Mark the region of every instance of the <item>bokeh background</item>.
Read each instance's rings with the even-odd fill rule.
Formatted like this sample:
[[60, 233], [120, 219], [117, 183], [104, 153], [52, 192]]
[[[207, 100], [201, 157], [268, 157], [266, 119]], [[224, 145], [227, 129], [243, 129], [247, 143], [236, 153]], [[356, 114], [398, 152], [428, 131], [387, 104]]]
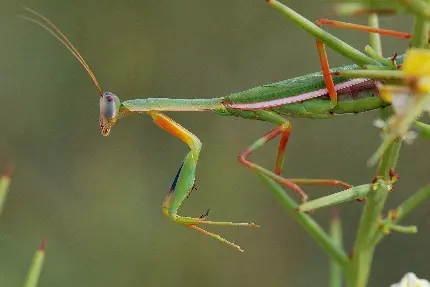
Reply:
[[[120, 120], [108, 138], [101, 137], [98, 126], [98, 95], [87, 74], [69, 52], [50, 35], [35, 25], [15, 16], [26, 12], [14, 0], [1, 0], [0, 5], [0, 85], [1, 89], [0, 138], [0, 169], [12, 160], [16, 167], [10, 192], [0, 223], [0, 286], [21, 286], [35, 250], [44, 238], [47, 242], [47, 258], [39, 286], [326, 286], [328, 281], [327, 257], [289, 216], [258, 178], [237, 162], [236, 156], [247, 146], [274, 126], [267, 123], [222, 117], [209, 113], [170, 113], [172, 117], [197, 135], [204, 144], [197, 171], [197, 190], [183, 206], [179, 214], [198, 216], [210, 207], [212, 220], [250, 221], [261, 224], [261, 229], [210, 228], [241, 245], [245, 252], [240, 253], [210, 238], [172, 222], [162, 214], [160, 207], [188, 147], [154, 125], [149, 117], [142, 115]], [[103, 88], [115, 92], [122, 100], [148, 97], [205, 98], [222, 96], [258, 85], [317, 71], [319, 66], [314, 40], [260, 0], [176, 1], [44, 1], [20, 1], [44, 14], [60, 27], [90, 64]], [[337, 178], [353, 184], [368, 183], [375, 173], [375, 168], [368, 168], [365, 163], [380, 142], [379, 131], [371, 125], [378, 112], [321, 121], [293, 118], [293, 133], [288, 148], [284, 174], [292, 177]], [[430, 204], [426, 203], [405, 221], [419, 225], [420, 232], [415, 235], [392, 234], [377, 249], [369, 286], [385, 286], [398, 281], [408, 270], [430, 279], [429, 243], [430, 227]], [[414, 191], [427, 182], [429, 177], [428, 143], [422, 140], [402, 149], [398, 170], [401, 178], [389, 199], [388, 207], [394, 207]], [[340, 206], [347, 250], [352, 246], [363, 204], [354, 202]], [[291, 7], [313, 20], [320, 18], [335, 18], [328, 4], [308, 0], [290, 2]], [[369, 41], [365, 33], [326, 28], [361, 50]], [[274, 167], [277, 141], [255, 153], [251, 158], [267, 167]], [[412, 25], [411, 17], [383, 17], [381, 26], [408, 32]], [[383, 37], [385, 56], [406, 50], [408, 42]], [[325, 187], [305, 187], [310, 196], [314, 198], [339, 190]], [[327, 209], [316, 212], [314, 216], [325, 228], [332, 213]], [[348, 60], [330, 52], [332, 66], [350, 64]], [[342, 20], [365, 24], [366, 18], [350, 17]]]

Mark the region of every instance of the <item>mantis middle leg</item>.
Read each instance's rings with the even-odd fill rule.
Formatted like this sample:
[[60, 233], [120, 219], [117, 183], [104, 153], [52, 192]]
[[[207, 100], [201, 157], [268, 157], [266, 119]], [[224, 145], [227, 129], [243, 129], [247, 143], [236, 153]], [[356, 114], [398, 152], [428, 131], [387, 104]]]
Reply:
[[[282, 117], [270, 111], [257, 111], [259, 118], [272, 122], [278, 125], [276, 128], [270, 131], [265, 135], [258, 139], [241, 153], [239, 154], [238, 158], [239, 162], [254, 171], [264, 175], [274, 180], [278, 183], [297, 192], [302, 199], [303, 203], [307, 201], [308, 197], [304, 191], [297, 184], [325, 185], [336, 186], [340, 186], [347, 189], [352, 186], [339, 180], [329, 179], [313, 179], [291, 178], [285, 178], [280, 175], [281, 167], [282, 169], [283, 155], [290, 135], [291, 127], [291, 123]], [[278, 150], [275, 171], [275, 173], [259, 165], [252, 162], [248, 159], [252, 152], [261, 147], [281, 134], [281, 138]]]

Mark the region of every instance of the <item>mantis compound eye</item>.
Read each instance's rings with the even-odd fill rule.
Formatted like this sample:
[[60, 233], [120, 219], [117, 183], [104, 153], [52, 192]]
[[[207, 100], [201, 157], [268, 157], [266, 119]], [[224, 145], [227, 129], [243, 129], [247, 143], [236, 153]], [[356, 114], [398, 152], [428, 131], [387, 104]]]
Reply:
[[120, 101], [118, 97], [114, 94], [109, 92], [104, 92], [101, 98], [100, 99], [100, 114], [104, 116], [108, 121], [113, 119], [116, 118], [117, 114], [118, 114], [120, 105]]
[[108, 135], [110, 131], [111, 126], [116, 120], [119, 111], [120, 105], [120, 100], [115, 94], [108, 92], [104, 92], [100, 100], [100, 116], [99, 121], [101, 130], [103, 135]]

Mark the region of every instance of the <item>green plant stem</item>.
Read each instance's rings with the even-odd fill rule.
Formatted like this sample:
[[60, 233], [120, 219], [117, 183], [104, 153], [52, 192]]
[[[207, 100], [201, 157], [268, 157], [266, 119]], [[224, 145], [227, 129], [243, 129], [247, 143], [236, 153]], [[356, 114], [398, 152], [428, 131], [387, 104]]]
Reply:
[[[330, 225], [330, 234], [333, 241], [339, 248], [342, 248], [342, 230], [341, 221], [338, 215], [338, 210], [337, 208], [333, 208], [333, 216]], [[330, 267], [331, 265], [330, 272], [330, 286], [333, 287], [342, 287], [342, 270], [337, 263], [336, 261], [330, 260]]]
[[390, 189], [389, 184], [390, 179], [389, 170], [395, 168], [401, 144], [401, 140], [395, 140], [384, 153], [381, 159], [377, 174], [379, 179], [375, 184], [376, 190], [368, 195], [367, 199], [361, 219], [357, 237], [353, 249], [351, 263], [347, 272], [347, 280], [350, 287], [363, 287], [367, 286], [368, 279], [375, 249], [375, 235], [379, 229], [378, 222]]
[[420, 136], [420, 137], [425, 138], [430, 138], [430, 125], [428, 124], [423, 123], [418, 121], [415, 121], [414, 124], [417, 129], [418, 129]]
[[[401, 204], [398, 206], [397, 211], [396, 218], [392, 220], [392, 224], [398, 223], [407, 216], [410, 212], [416, 208], [427, 199], [430, 197], [430, 184], [427, 184], [427, 185], [421, 188]], [[376, 244], [377, 244], [383, 239], [384, 235], [384, 233], [382, 229], [377, 231], [376, 236]]]
[[45, 258], [45, 242], [42, 242], [41, 246], [40, 247], [33, 257], [33, 261], [28, 272], [26, 281], [24, 286], [27, 287], [36, 287], [39, 280], [40, 274], [41, 274]]
[[356, 186], [349, 189], [313, 200], [305, 203], [299, 206], [299, 211], [306, 212], [313, 211], [320, 208], [327, 207], [350, 201], [366, 198], [369, 193], [372, 192], [372, 184], [363, 184], [365, 185]]
[[271, 0], [266, 2], [270, 3], [269, 4], [302, 28], [306, 31], [312, 35], [317, 39], [324, 43], [332, 49], [350, 59], [358, 65], [362, 66], [367, 64], [374, 65], [379, 65], [379, 63], [364, 54], [348, 44], [335, 37], [296, 12], [290, 8], [283, 4], [275, 0]]
[[[369, 36], [369, 41], [370, 45], [377, 54], [377, 55], [382, 56], [382, 47], [381, 38], [379, 34], [375, 33], [370, 33]], [[376, 28], [379, 28], [379, 22], [378, 15], [374, 13], [373, 13], [369, 15], [368, 20], [369, 26]]]
[[[364, 2], [352, 1], [341, 1], [345, 3], [338, 4], [333, 7], [333, 11], [335, 15], [342, 16], [352, 16], [350, 15], [356, 16], [357, 14], [361, 14], [365, 11], [371, 11], [375, 13], [385, 14], [390, 13], [404, 14], [412, 11], [412, 9], [403, 4], [406, 3], [400, 3], [397, 1], [368, 1]], [[336, 0], [330, 0], [328, 1], [340, 2]]]
[[345, 253], [320, 226], [317, 222], [313, 220], [310, 216], [305, 213], [296, 211], [298, 206], [296, 202], [290, 197], [288, 195], [282, 187], [274, 181], [265, 176], [261, 174], [257, 173], [261, 178], [263, 182], [267, 184], [274, 195], [278, 198], [281, 203], [286, 209], [297, 221], [303, 228], [321, 247], [332, 261], [336, 262], [344, 271], [347, 267], [348, 263], [348, 259]]
[[393, 70], [397, 68], [396, 64], [389, 58], [385, 58], [376, 51], [369, 45], [366, 45], [364, 50], [373, 58], [384, 65], [383, 67], [379, 66], [366, 65], [366, 69], [368, 69], [371, 67], [376, 67], [373, 69], [382, 69]]
[[10, 178], [12, 170], [12, 166], [11, 164], [0, 178], [0, 216], [1, 214], [3, 209], [4, 203], [6, 199], [8, 192], [10, 184]]
[[[418, 1], [412, 1], [406, 1], [410, 6], [410, 7], [416, 14], [414, 22], [413, 35], [412, 33], [411, 47], [416, 48], [426, 48], [428, 45], [428, 32], [430, 27], [428, 19], [430, 14], [430, 7], [427, 0], [423, 1], [422, 0]], [[422, 11], [427, 11], [427, 15], [421, 15]]]
[[[400, 117], [394, 122], [391, 124], [395, 126], [394, 133], [390, 132], [390, 133], [386, 135], [383, 142], [369, 160], [369, 164], [373, 165], [387, 148], [390, 143], [398, 137], [405, 134], [416, 120], [430, 104], [430, 93], [416, 97], [416, 100], [413, 106], [405, 111], [404, 116]], [[425, 126], [421, 125], [420, 128], [425, 130]]]
[[[407, 6], [415, 15], [419, 15], [421, 18], [425, 18], [430, 19], [430, 6], [426, 0], [425, 1], [421, 0], [402, 0], [403, 4]], [[415, 30], [414, 33], [415, 35]]]
[[413, 234], [418, 232], [418, 230], [417, 226], [403, 226], [390, 223], [386, 223], [388, 224], [384, 224], [382, 229], [384, 230], [384, 229], [388, 231], [388, 233], [391, 233], [392, 231], [400, 233], [404, 233]]
[[360, 70], [356, 69], [358, 70], [346, 70], [333, 73], [335, 75], [336, 75], [349, 78], [369, 78], [374, 79], [395, 80], [403, 80], [407, 77], [406, 76], [403, 71], [395, 70]]

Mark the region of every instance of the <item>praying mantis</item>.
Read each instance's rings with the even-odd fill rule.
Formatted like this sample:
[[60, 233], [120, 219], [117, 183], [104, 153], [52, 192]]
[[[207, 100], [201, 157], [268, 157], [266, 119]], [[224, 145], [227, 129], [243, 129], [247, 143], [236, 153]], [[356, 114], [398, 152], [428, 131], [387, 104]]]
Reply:
[[[166, 198], [162, 205], [162, 212], [173, 221], [194, 229], [242, 251], [240, 246], [200, 227], [204, 225], [259, 227], [253, 223], [243, 223], [207, 221], [208, 212], [197, 218], [178, 215], [178, 210], [194, 187], [196, 169], [202, 145], [199, 138], [168, 116], [163, 112], [211, 112], [217, 115], [238, 117], [250, 120], [258, 120], [273, 123], [276, 127], [247, 147], [238, 157], [240, 163], [255, 172], [271, 179], [280, 185], [295, 191], [305, 204], [308, 197], [299, 185], [327, 185], [349, 189], [351, 185], [340, 180], [326, 179], [287, 178], [281, 175], [284, 156], [292, 125], [285, 117], [298, 117], [316, 119], [327, 119], [336, 115], [355, 114], [382, 108], [391, 105], [378, 97], [377, 81], [365, 78], [349, 79], [335, 74], [347, 70], [353, 70], [365, 66], [386, 66], [386, 62], [375, 56], [368, 56], [321, 29], [321, 25], [330, 25], [386, 35], [401, 38], [409, 38], [411, 34], [328, 20], [320, 20], [315, 24], [276, 0], [266, 0], [266, 2], [301, 27], [315, 38], [320, 59], [322, 72], [307, 75], [257, 87], [223, 97], [208, 99], [189, 99], [155, 98], [137, 99], [122, 101], [114, 93], [103, 91], [90, 67], [78, 51], [60, 30], [52, 22], [42, 15], [28, 8], [24, 8], [38, 19], [25, 16], [22, 17], [41, 26], [55, 36], [76, 58], [88, 73], [95, 85], [100, 96], [100, 115], [99, 120], [102, 136], [109, 135], [112, 128], [119, 119], [134, 114], [145, 114], [151, 117], [155, 124], [187, 144], [190, 149], [179, 168]], [[274, 172], [250, 160], [249, 155], [279, 136], [280, 140]], [[326, 53], [325, 46], [345, 56], [356, 64], [330, 70]], [[393, 69], [402, 64], [404, 56], [400, 55], [389, 60]]]

